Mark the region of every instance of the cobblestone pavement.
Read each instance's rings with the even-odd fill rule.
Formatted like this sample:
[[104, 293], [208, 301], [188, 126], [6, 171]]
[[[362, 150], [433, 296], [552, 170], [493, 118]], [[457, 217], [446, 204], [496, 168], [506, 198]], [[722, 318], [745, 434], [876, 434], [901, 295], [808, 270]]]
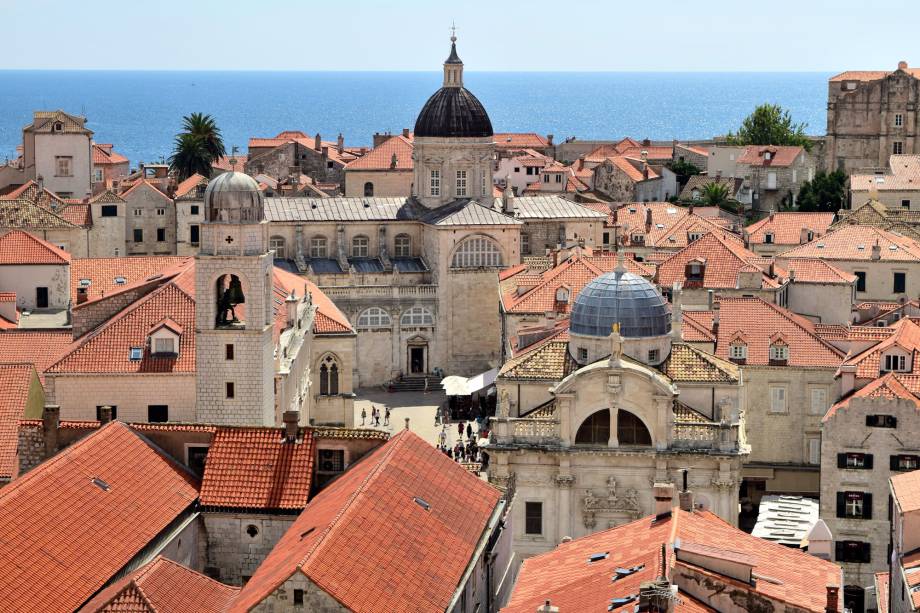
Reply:
[[[439, 435], [442, 430], [442, 425], [435, 425], [435, 415], [437, 407], [446, 399], [442, 390], [427, 392], [388, 392], [377, 389], [358, 390], [354, 405], [355, 411], [355, 427], [361, 427], [361, 409], [366, 409], [367, 417], [364, 427], [370, 427], [386, 431], [392, 434], [406, 427], [405, 418], [409, 417], [409, 429], [433, 445], [437, 447]], [[452, 422], [443, 427], [448, 445], [452, 447], [458, 440], [458, 422]], [[380, 427], [372, 426], [370, 416], [372, 406], [376, 406], [381, 412]], [[383, 412], [385, 406], [389, 406], [391, 410], [389, 425], [384, 425]], [[462, 422], [465, 433], [467, 423], [470, 423], [475, 437], [477, 430], [477, 422]], [[465, 434], [462, 439], [467, 440]]]

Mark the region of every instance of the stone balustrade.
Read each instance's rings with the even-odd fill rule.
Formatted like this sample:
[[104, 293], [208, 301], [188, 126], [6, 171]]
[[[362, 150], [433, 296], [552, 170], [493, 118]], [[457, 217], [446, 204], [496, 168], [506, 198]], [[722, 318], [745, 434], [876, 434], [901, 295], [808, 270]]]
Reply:
[[491, 422], [492, 432], [491, 442], [498, 444], [531, 444], [536, 445], [553, 444], [557, 445], [561, 443], [559, 421], [552, 419], [518, 418], [493, 418]]
[[713, 450], [723, 452], [730, 452], [740, 450], [739, 439], [740, 424], [725, 421], [721, 422], [700, 422], [678, 423], [674, 425], [672, 448], [684, 449]]
[[343, 298], [393, 298], [416, 297], [436, 297], [438, 285], [365, 285], [363, 286], [324, 286], [320, 288], [330, 299]]

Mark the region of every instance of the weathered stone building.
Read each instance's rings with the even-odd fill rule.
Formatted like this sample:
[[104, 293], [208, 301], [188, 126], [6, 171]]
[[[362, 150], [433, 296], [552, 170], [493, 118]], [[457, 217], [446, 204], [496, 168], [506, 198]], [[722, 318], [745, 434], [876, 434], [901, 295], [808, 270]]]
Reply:
[[814, 178], [816, 166], [814, 159], [803, 147], [783, 146], [760, 146], [752, 145], [746, 147], [738, 159], [735, 172], [737, 176], [744, 179], [744, 187], [751, 191], [752, 208], [756, 211], [776, 211], [794, 204], [802, 184]]
[[126, 255], [172, 255], [176, 253], [176, 210], [174, 201], [151, 182], [141, 179], [120, 196], [125, 201], [126, 219]]

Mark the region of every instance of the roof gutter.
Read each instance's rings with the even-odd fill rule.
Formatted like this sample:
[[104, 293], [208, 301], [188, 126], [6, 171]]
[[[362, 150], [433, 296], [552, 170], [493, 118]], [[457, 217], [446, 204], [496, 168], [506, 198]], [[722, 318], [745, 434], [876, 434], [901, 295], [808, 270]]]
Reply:
[[[491, 536], [501, 521], [508, 502], [504, 498], [500, 498], [497, 502], [488, 522], [482, 533], [472, 556], [448, 605], [444, 611], [453, 611], [459, 602], [474, 571], [478, 562], [482, 556], [489, 543]], [[486, 598], [491, 599], [493, 594], [487, 593]], [[485, 610], [491, 610], [491, 607], [487, 606]]]

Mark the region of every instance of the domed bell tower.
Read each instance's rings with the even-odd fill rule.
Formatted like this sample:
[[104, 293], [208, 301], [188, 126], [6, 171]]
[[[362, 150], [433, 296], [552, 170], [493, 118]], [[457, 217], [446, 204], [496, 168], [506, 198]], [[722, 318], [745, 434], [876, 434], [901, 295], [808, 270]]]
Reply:
[[264, 197], [257, 184], [250, 176], [237, 172], [220, 174], [210, 182], [204, 195], [205, 219], [201, 229], [201, 246], [196, 261], [196, 320], [197, 418], [199, 422], [224, 425], [275, 425], [274, 388], [272, 273], [273, 256], [268, 247], [268, 224], [264, 217]]

